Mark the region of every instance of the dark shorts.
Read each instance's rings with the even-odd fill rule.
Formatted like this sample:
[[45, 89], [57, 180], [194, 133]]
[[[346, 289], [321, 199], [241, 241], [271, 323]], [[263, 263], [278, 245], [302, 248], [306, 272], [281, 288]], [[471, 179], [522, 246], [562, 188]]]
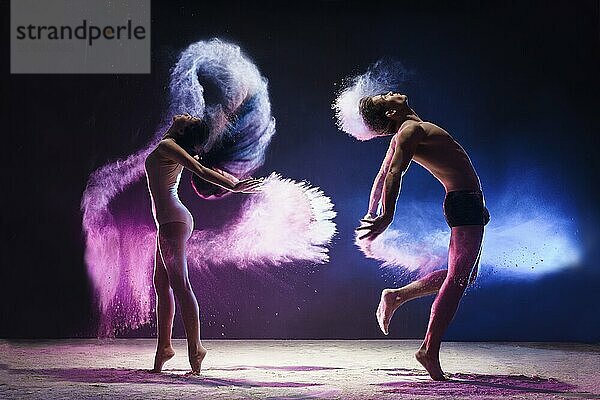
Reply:
[[447, 223], [451, 227], [470, 225], [486, 225], [490, 219], [490, 215], [484, 203], [483, 194], [479, 191], [467, 190], [469, 191], [453, 191], [447, 193], [444, 202], [444, 213]]

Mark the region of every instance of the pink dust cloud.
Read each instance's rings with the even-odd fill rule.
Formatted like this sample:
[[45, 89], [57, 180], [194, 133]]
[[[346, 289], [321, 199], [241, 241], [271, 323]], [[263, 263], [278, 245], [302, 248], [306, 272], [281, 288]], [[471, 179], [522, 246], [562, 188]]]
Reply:
[[[191, 270], [201, 270], [209, 266], [234, 265], [240, 269], [257, 271], [268, 266], [288, 265], [296, 262], [322, 264], [328, 261], [328, 245], [336, 232], [333, 204], [320, 190], [304, 182], [298, 182], [273, 174], [265, 180], [263, 191], [255, 195], [249, 195], [243, 203], [238, 215], [233, 216], [229, 223], [217, 229], [195, 230], [188, 243], [188, 262]], [[124, 162], [117, 162], [106, 166], [93, 176], [84, 195], [84, 213], [83, 226], [86, 237], [86, 248], [85, 259], [100, 315], [99, 336], [108, 336], [137, 328], [152, 321], [154, 304], [152, 281], [156, 236], [156, 228], [144, 224], [132, 225], [130, 221], [117, 221], [109, 208], [110, 200], [127, 187], [141, 178], [135, 172], [142, 167], [132, 165], [132, 159], [142, 163], [141, 152], [133, 155]], [[134, 171], [124, 172], [130, 168]]]

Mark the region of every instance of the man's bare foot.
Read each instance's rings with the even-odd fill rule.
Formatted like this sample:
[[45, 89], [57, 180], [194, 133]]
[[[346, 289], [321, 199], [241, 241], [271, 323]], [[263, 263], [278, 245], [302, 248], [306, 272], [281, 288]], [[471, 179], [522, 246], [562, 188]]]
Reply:
[[405, 301], [401, 295], [401, 290], [395, 289], [384, 289], [382, 292], [380, 301], [376, 313], [376, 317], [380, 328], [385, 335], [388, 335], [388, 328], [392, 317], [394, 313]]
[[432, 379], [436, 381], [442, 381], [447, 380], [441, 368], [439, 361], [439, 356], [432, 356], [428, 354], [424, 349], [421, 349], [415, 353], [415, 357], [420, 364], [426, 369]]
[[161, 372], [164, 364], [174, 356], [175, 352], [173, 348], [170, 346], [163, 349], [157, 349], [155, 356], [154, 363], [154, 368], [150, 371], [156, 373]]
[[204, 347], [200, 346], [200, 348], [194, 353], [188, 353], [189, 360], [192, 371], [185, 375], [200, 375], [202, 362], [206, 355], [207, 351]]

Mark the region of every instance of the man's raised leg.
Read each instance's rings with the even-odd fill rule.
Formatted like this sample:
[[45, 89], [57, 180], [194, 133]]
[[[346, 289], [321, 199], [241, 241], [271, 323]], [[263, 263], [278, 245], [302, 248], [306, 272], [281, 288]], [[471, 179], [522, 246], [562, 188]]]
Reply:
[[447, 270], [437, 270], [403, 287], [396, 289], [383, 289], [380, 301], [376, 314], [377, 320], [380, 328], [385, 335], [389, 334], [388, 329], [392, 317], [394, 313], [401, 305], [410, 300], [435, 293], [439, 290], [445, 279], [447, 274]]

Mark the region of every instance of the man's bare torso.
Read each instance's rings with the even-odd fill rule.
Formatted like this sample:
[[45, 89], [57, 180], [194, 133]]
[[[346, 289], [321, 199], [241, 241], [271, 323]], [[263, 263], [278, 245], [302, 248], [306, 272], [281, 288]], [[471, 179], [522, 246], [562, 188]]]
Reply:
[[[412, 160], [425, 168], [436, 178], [441, 182], [447, 192], [459, 190], [480, 190], [480, 183], [477, 175], [468, 156], [465, 151], [444, 129], [430, 122], [420, 122], [419, 124], [425, 132], [424, 138], [420, 141], [415, 150]], [[403, 129], [393, 136], [384, 162], [386, 171], [387, 171], [396, 147], [396, 141], [399, 135], [402, 135]]]

